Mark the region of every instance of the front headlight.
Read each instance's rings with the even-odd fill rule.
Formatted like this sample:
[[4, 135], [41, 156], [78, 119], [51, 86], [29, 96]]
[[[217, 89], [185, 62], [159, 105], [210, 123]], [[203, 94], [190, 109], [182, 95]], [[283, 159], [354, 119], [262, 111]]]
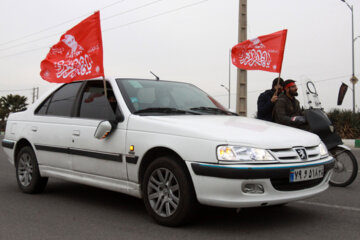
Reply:
[[218, 160], [231, 161], [274, 161], [275, 159], [267, 150], [263, 149], [249, 147], [235, 146], [218, 146], [217, 149], [217, 156]]
[[326, 145], [322, 142], [319, 144], [319, 149], [321, 157], [327, 157], [329, 155], [328, 152]]

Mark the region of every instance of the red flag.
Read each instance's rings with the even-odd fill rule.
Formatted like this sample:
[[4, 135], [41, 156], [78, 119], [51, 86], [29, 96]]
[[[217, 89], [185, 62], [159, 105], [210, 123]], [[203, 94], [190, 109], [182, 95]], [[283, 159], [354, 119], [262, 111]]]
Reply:
[[270, 34], [261, 36], [254, 39], [244, 41], [240, 43], [233, 47], [231, 52], [232, 58], [232, 63], [236, 66], [241, 69], [252, 70], [260, 70], [272, 72], [276, 72], [280, 73], [281, 71], [283, 57], [287, 33], [287, 29]]
[[62, 83], [66, 83], [78, 80], [84, 80], [101, 76], [104, 77], [103, 60], [103, 52], [101, 31], [100, 22], [100, 13], [97, 11], [61, 36], [60, 41], [52, 47], [46, 57], [41, 63], [41, 70], [40, 74], [43, 79], [50, 82]]

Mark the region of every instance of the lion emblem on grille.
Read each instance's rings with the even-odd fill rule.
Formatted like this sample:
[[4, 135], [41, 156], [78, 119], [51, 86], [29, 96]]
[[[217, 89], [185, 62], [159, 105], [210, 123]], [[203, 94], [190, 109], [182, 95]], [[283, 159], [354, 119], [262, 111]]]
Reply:
[[299, 149], [295, 149], [297, 153], [302, 160], [306, 160], [307, 158], [306, 150], [303, 148], [297, 148]]

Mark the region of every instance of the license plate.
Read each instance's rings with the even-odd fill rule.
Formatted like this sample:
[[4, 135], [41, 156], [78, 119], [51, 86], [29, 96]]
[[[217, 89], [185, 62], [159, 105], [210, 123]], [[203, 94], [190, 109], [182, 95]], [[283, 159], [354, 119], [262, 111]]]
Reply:
[[324, 166], [322, 165], [320, 166], [305, 168], [291, 169], [290, 172], [290, 182], [297, 182], [310, 180], [320, 178], [322, 178], [324, 174]]

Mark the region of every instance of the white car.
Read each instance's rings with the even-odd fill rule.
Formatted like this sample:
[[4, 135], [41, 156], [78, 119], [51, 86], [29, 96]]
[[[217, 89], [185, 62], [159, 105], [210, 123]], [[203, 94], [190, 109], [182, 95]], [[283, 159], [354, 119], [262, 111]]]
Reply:
[[167, 81], [134, 79], [107, 79], [105, 95], [104, 81], [95, 79], [61, 85], [29, 107], [26, 111], [12, 114], [8, 118], [5, 135], [2, 145], [11, 163], [15, 165], [17, 182], [21, 190], [26, 193], [37, 193], [43, 191], [49, 176], [124, 193], [143, 199], [149, 214], [161, 225], [176, 226], [186, 221], [193, 212], [197, 202], [207, 205], [231, 208], [240, 208], [282, 204], [310, 197], [327, 190], [335, 160], [328, 153], [325, 146], [315, 134], [272, 123], [239, 116], [228, 111], [207, 94], [191, 84]]

